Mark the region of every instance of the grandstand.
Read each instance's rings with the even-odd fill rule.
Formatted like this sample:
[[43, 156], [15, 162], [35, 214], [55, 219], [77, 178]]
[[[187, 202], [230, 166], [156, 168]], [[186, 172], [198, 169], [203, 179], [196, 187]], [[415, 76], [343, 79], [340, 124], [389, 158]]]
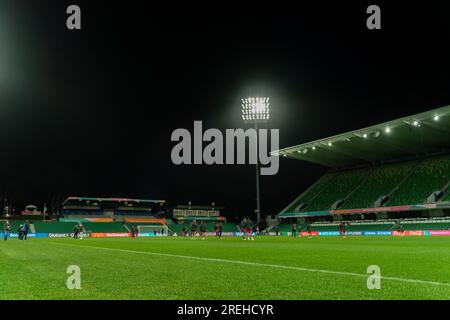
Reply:
[[105, 217], [122, 217], [126, 216], [145, 217], [151, 217], [159, 214], [164, 210], [165, 200], [159, 200], [132, 199], [126, 198], [106, 198], [84, 197], [68, 197], [62, 204], [62, 212], [64, 217], [85, 217], [89, 216], [94, 217], [100, 216]]
[[348, 231], [389, 230], [396, 221], [400, 221], [405, 230], [450, 230], [450, 189], [450, 106], [436, 109], [373, 126], [278, 150], [272, 154], [292, 159], [312, 162], [328, 168], [326, 173], [280, 212], [278, 217], [285, 222], [279, 225], [280, 231], [287, 232], [289, 227], [285, 219], [293, 219], [301, 225], [312, 223], [313, 230], [336, 231], [338, 221], [342, 220], [351, 221]]
[[42, 217], [33, 217], [33, 219], [25, 220], [20, 216], [10, 219], [12, 226], [13, 235], [15, 235], [18, 226], [28, 221], [33, 235], [37, 237], [67, 237], [71, 236], [76, 225], [82, 223], [87, 233], [96, 237], [131, 236], [134, 229], [139, 236], [170, 235], [180, 235], [184, 226], [187, 230], [190, 224], [195, 220], [199, 223], [205, 223], [207, 232], [214, 233], [217, 222], [221, 223], [224, 235], [233, 235], [240, 230], [235, 224], [226, 222], [225, 218], [219, 215], [223, 207], [182, 205], [176, 207], [173, 211], [173, 219], [167, 219], [161, 216], [162, 205], [166, 202], [162, 200], [151, 200], [116, 198], [70, 197], [63, 202], [63, 216], [50, 220], [42, 220]]

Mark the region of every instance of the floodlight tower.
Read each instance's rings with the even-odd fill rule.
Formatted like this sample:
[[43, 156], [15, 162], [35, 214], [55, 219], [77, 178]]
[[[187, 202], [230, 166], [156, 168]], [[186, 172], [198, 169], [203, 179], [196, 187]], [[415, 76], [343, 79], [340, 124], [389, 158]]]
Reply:
[[259, 174], [259, 152], [258, 148], [259, 144], [258, 139], [258, 123], [266, 123], [269, 119], [270, 116], [269, 109], [270, 102], [268, 97], [249, 97], [242, 99], [242, 118], [244, 121], [244, 123], [249, 123], [254, 124], [255, 129], [256, 133], [256, 207], [257, 223], [259, 223], [261, 219], [260, 197]]

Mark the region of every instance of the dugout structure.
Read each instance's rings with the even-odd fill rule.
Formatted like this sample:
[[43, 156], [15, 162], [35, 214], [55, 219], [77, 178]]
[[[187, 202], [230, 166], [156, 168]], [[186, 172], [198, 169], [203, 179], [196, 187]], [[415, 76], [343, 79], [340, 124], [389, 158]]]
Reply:
[[428, 217], [448, 216], [450, 207], [450, 105], [440, 108], [386, 122], [376, 125], [309, 142], [278, 150], [272, 153], [283, 158], [313, 162], [326, 168], [325, 174], [278, 213], [280, 218], [303, 218], [310, 221], [330, 220], [353, 219], [367, 218]]

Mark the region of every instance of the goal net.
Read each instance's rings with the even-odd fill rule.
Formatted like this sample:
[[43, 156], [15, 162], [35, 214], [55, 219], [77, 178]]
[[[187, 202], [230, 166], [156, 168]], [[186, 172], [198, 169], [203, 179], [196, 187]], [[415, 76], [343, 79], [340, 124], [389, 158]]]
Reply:
[[168, 236], [169, 234], [169, 230], [167, 226], [157, 225], [141, 225], [136, 227], [138, 231], [140, 236]]

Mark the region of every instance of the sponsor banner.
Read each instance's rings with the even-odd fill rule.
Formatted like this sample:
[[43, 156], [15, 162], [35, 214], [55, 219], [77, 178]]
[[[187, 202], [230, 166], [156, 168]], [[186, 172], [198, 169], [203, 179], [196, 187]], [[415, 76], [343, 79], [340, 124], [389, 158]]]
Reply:
[[[44, 238], [48, 237], [48, 234], [46, 233], [28, 233], [27, 236], [27, 238]], [[18, 238], [18, 233], [9, 233], [9, 237], [12, 238]]]
[[[244, 234], [241, 232], [236, 232], [235, 235], [237, 236], [241, 236]], [[252, 232], [252, 236], [256, 236], [256, 232]], [[245, 236], [249, 235], [247, 234], [249, 233], [245, 232]]]
[[424, 235], [431, 236], [450, 236], [450, 230], [425, 230], [424, 233]]
[[351, 232], [346, 232], [346, 235], [353, 236], [359, 236], [363, 235], [362, 231], [349, 231]]
[[402, 231], [393, 231], [392, 234], [394, 236], [422, 236], [424, 235], [424, 231], [422, 230], [406, 230]]
[[106, 237], [130, 237], [133, 235], [130, 233], [106, 233]]
[[131, 237], [131, 233], [91, 233], [90, 236], [94, 238], [109, 237]]
[[73, 237], [74, 235], [74, 233], [49, 233], [48, 236], [50, 238], [56, 238]]
[[362, 235], [367, 236], [389, 236], [393, 234], [392, 231], [364, 231], [363, 230]]
[[156, 234], [153, 232], [146, 232], [142, 233], [139, 233], [138, 236], [141, 237], [151, 237], [155, 236], [159, 237], [163, 236], [167, 236], [166, 234], [162, 234], [160, 233]]
[[323, 232], [319, 232], [318, 235], [321, 236], [335, 236], [339, 235], [339, 232], [335, 231], [327, 231]]
[[[309, 236], [310, 234], [307, 232], [300, 232], [300, 235], [303, 236]], [[319, 234], [319, 232], [315, 231], [310, 233], [312, 234], [310, 235], [313, 236], [318, 236]]]
[[222, 232], [222, 236], [233, 236], [236, 234], [233, 232]]

